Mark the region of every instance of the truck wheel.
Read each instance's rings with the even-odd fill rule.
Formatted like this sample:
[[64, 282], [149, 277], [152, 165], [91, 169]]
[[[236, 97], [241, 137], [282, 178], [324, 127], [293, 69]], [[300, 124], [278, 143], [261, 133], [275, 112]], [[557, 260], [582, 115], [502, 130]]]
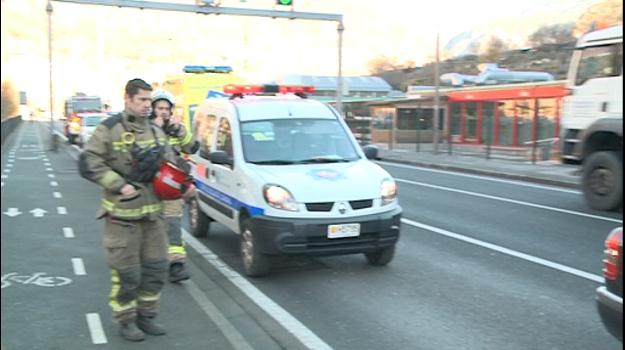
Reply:
[[210, 228], [210, 223], [211, 219], [202, 211], [199, 205], [197, 198], [192, 198], [188, 204], [188, 211], [189, 225], [191, 230], [191, 234], [196, 237], [203, 237], [207, 236]]
[[612, 210], [619, 209], [622, 203], [622, 159], [616, 152], [608, 151], [592, 153], [583, 163], [582, 187], [585, 198], [590, 207], [597, 210]]
[[365, 253], [365, 257], [370, 265], [378, 266], [382, 266], [386, 265], [393, 259], [395, 251], [395, 245], [387, 247], [372, 253]]
[[250, 219], [246, 219], [243, 223], [242, 228], [240, 247], [245, 273], [251, 277], [260, 277], [268, 274], [271, 267], [271, 263], [268, 256], [261, 253], [259, 244], [257, 244], [258, 236], [254, 234], [253, 226], [251, 223]]

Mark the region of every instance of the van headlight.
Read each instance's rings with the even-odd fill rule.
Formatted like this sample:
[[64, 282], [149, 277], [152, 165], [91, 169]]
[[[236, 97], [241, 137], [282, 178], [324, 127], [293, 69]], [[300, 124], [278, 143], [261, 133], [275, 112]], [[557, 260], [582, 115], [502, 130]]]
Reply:
[[386, 179], [382, 181], [380, 188], [381, 197], [382, 201], [382, 205], [385, 205], [391, 203], [396, 199], [397, 195], [397, 187], [395, 182], [391, 179]]
[[298, 206], [290, 192], [285, 188], [278, 185], [270, 184], [264, 185], [263, 192], [264, 198], [268, 204], [270, 206], [274, 208], [291, 211], [299, 211]]

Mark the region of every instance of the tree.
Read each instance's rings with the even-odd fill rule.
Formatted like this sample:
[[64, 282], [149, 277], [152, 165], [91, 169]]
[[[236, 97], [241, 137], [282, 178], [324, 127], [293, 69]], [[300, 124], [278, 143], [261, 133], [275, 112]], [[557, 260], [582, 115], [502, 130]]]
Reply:
[[486, 61], [491, 62], [496, 62], [508, 49], [508, 45], [501, 39], [493, 35], [489, 41], [483, 56]]
[[605, 1], [598, 2], [589, 7], [579, 18], [574, 29], [575, 35], [579, 36], [593, 29], [598, 29], [595, 27], [603, 27], [615, 25], [623, 22], [623, 0], [603, 0]]
[[414, 61], [410, 60], [406, 61], [400, 64], [395, 57], [387, 57], [386, 55], [382, 55], [367, 61], [367, 67], [370, 74], [378, 76], [386, 72], [400, 70], [408, 70], [415, 69], [416, 65]]
[[574, 42], [575, 38], [573, 34], [575, 27], [575, 23], [571, 22], [569, 23], [564, 23], [549, 25], [543, 25], [529, 37], [529, 42], [532, 47], [538, 47], [546, 45], [563, 44]]
[[17, 95], [12, 84], [8, 81], [2, 81], [1, 86], [1, 95], [0, 99], [1, 107], [1, 119], [3, 120], [8, 117], [16, 115], [18, 110], [18, 106]]

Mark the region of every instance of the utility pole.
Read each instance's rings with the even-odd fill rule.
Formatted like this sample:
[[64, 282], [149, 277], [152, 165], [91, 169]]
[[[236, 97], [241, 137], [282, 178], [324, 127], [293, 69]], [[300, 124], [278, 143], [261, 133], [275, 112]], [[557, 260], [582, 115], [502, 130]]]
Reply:
[[50, 0], [48, 0], [47, 4], [46, 9], [48, 20], [48, 33], [49, 73], [49, 98], [50, 120], [50, 127], [51, 137], [50, 135], [51, 149], [52, 151], [56, 152], [58, 148], [58, 141], [56, 133], [54, 131], [53, 108], [53, 87], [52, 64], [52, 21], [51, 17], [53, 10], [52, 5]]
[[343, 92], [343, 87], [342, 64], [342, 57], [343, 37], [344, 27], [342, 21], [339, 21], [337, 29], [338, 35], [338, 67], [337, 88], [336, 99], [337, 103], [336, 105], [338, 113], [343, 117], [343, 108], [342, 104]]
[[440, 33], [437, 33], [436, 40], [436, 60], [434, 72], [435, 78], [435, 94], [434, 105], [433, 128], [433, 153], [434, 155], [438, 154], [439, 134], [439, 107], [440, 102], [439, 89], [439, 63], [440, 59], [439, 54], [439, 49]]

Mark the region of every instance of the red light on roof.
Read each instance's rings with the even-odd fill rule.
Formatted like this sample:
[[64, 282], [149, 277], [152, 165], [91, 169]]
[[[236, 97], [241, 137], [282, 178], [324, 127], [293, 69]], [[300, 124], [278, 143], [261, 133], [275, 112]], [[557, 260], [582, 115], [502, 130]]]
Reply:
[[285, 85], [237, 85], [229, 84], [224, 86], [223, 93], [234, 95], [258, 94], [267, 93], [278, 93], [285, 94], [289, 93], [298, 94], [309, 94], [314, 93], [315, 89], [314, 86]]

